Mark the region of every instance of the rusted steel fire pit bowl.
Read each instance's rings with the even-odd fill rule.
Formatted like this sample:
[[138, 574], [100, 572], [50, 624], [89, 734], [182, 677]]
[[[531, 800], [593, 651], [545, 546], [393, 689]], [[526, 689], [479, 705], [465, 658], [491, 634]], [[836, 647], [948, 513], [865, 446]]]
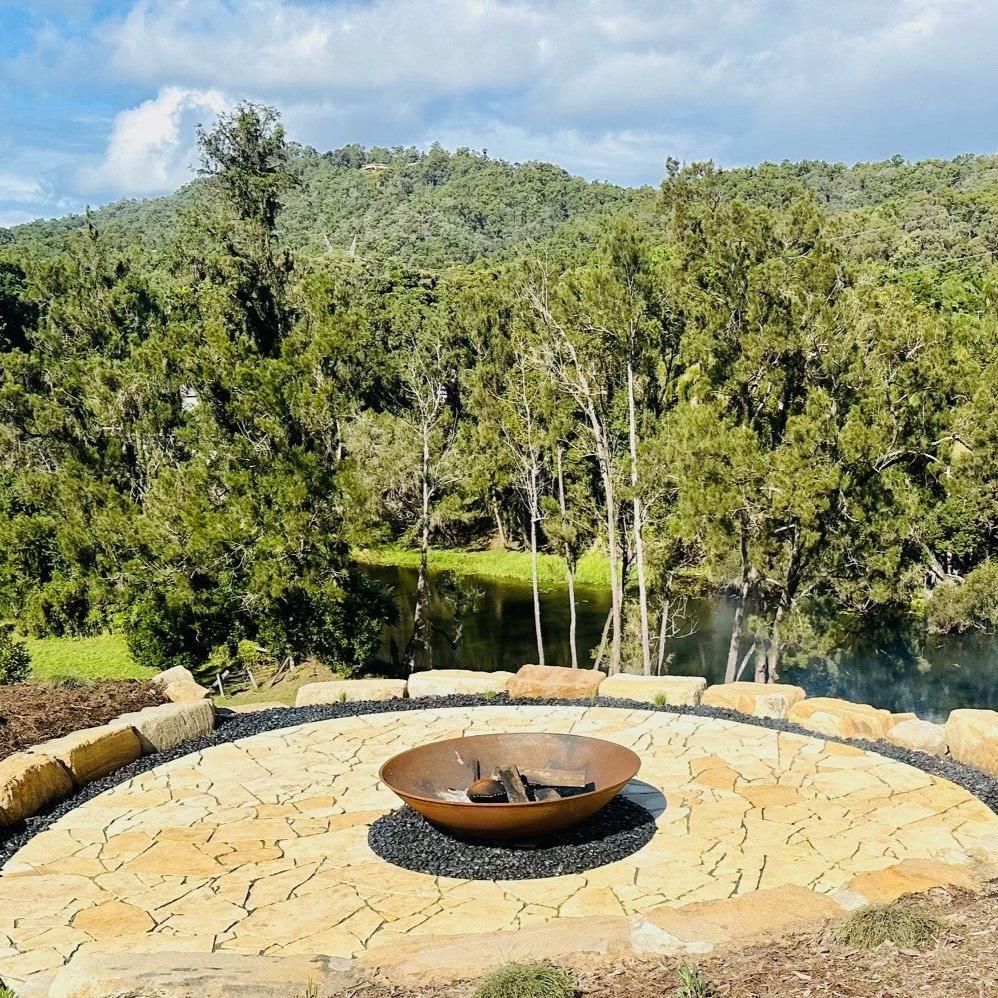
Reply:
[[[471, 736], [440, 741], [413, 748], [388, 760], [380, 770], [381, 780], [407, 804], [435, 824], [462, 836], [509, 841], [538, 839], [572, 826], [588, 817], [612, 800], [640, 769], [640, 759], [633, 751], [606, 740], [574, 735], [520, 732]], [[540, 770], [584, 772], [583, 785], [547, 799], [477, 803], [464, 798], [464, 790], [478, 779], [512, 766], [526, 774]]]

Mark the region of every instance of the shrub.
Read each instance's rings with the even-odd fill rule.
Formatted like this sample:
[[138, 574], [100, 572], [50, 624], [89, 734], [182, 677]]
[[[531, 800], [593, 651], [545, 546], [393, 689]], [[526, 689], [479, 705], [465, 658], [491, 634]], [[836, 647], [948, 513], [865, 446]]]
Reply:
[[567, 971], [546, 961], [523, 963], [510, 963], [498, 968], [480, 981], [473, 994], [473, 998], [573, 998], [576, 992], [574, 980]]
[[869, 905], [857, 911], [844, 922], [839, 931], [839, 941], [846, 945], [858, 949], [874, 949], [888, 940], [901, 948], [918, 948], [932, 941], [943, 927], [943, 922], [933, 915], [904, 902], [896, 902], [889, 905]]
[[676, 991], [676, 998], [714, 998], [716, 992], [713, 986], [704, 976], [699, 968], [694, 966], [681, 966], [677, 972], [678, 984]]
[[26, 644], [14, 635], [13, 626], [5, 623], [0, 625], [0, 684], [7, 684], [21, 682], [27, 679], [30, 669], [30, 656]]
[[998, 628], [998, 561], [988, 560], [970, 571], [962, 583], [946, 583], [935, 588], [928, 601], [927, 608], [929, 627], [932, 632], [942, 634], [964, 633], [975, 630], [993, 634]]
[[161, 670], [178, 664], [195, 672], [211, 657], [211, 669], [238, 666], [241, 649], [262, 646], [275, 661], [290, 655], [298, 661], [313, 654], [345, 674], [354, 674], [369, 666], [378, 646], [383, 624], [397, 621], [397, 611], [388, 588], [354, 568], [342, 572], [336, 581], [288, 581], [278, 595], [247, 592], [235, 585], [231, 573], [221, 573], [214, 579], [202, 578], [196, 586], [184, 579], [160, 588], [152, 578], [136, 584], [128, 610], [123, 614], [122, 629], [130, 650], [139, 664]]

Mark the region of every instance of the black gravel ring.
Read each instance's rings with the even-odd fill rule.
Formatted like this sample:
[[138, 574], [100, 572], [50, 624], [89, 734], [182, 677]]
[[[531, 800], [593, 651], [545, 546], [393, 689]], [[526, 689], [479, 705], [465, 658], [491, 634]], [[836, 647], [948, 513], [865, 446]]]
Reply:
[[470, 695], [358, 702], [272, 710], [241, 714], [220, 710], [216, 729], [208, 736], [181, 744], [166, 752], [145, 756], [108, 775], [90, 783], [45, 811], [17, 825], [0, 830], [0, 868], [30, 839], [49, 827], [65, 814], [102, 793], [160, 765], [209, 748], [255, 735], [324, 720], [414, 710], [487, 706], [596, 706], [714, 718], [851, 745], [908, 765], [961, 786], [998, 814], [998, 778], [951, 759], [942, 759], [922, 752], [907, 750], [886, 742], [872, 742], [823, 735], [784, 720], [755, 717], [717, 708], [661, 706], [618, 698], [592, 698], [580, 700], [539, 699], [512, 701], [505, 693], [490, 696]]
[[496, 842], [458, 838], [436, 827], [407, 805], [396, 809], [377, 819], [369, 829], [368, 844], [379, 857], [397, 866], [420, 873], [469, 880], [512, 880], [535, 879], [580, 873], [623, 859], [636, 852], [651, 840], [656, 828], [654, 817], [647, 809], [624, 797], [618, 796], [586, 820], [529, 848]]

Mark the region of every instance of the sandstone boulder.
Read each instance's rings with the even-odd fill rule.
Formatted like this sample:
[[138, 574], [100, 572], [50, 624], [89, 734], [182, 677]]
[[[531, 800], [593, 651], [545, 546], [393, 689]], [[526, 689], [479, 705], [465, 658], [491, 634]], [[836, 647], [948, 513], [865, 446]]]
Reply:
[[888, 903], [907, 894], [922, 893], [937, 887], [948, 885], [972, 891], [979, 891], [982, 885], [980, 876], [970, 865], [950, 863], [932, 859], [906, 859], [895, 865], [861, 874], [853, 878], [845, 887], [846, 891], [861, 897], [867, 902], [877, 904]]
[[135, 760], [143, 753], [138, 734], [130, 727], [115, 723], [81, 730], [60, 738], [50, 740], [27, 750], [32, 754], [56, 760], [68, 770], [78, 787], [110, 773]]
[[113, 724], [130, 726], [138, 736], [143, 752], [147, 754], [166, 751], [183, 742], [204, 737], [214, 730], [214, 708], [211, 700], [198, 700], [187, 702], [173, 703], [146, 708], [140, 711], [120, 716]]
[[404, 680], [360, 679], [356, 680], [339, 680], [306, 684], [299, 688], [296, 698], [296, 707], [326, 705], [346, 702], [383, 701], [405, 697], [407, 684]]
[[[571, 961], [579, 957], [612, 957], [629, 955], [630, 945], [629, 921], [625, 918], [578, 917], [557, 919], [547, 924], [527, 925], [513, 932], [448, 933], [404, 936], [379, 944], [375, 934], [371, 947], [358, 956], [357, 963], [362, 972], [404, 987], [404, 993], [428, 984], [465, 979], [472, 973], [479, 976], [512, 961]], [[474, 954], [473, 965], [469, 963], [469, 954]]]
[[788, 719], [812, 731], [836, 737], [876, 740], [884, 739], [891, 724], [891, 715], [889, 711], [878, 709], [869, 705], [835, 698], [817, 697], [804, 700], [791, 707]]
[[938, 756], [946, 755], [945, 726], [914, 718], [895, 723], [887, 732], [887, 740], [893, 744], [906, 749], [923, 751]]
[[945, 725], [945, 735], [949, 752], [959, 761], [982, 770], [994, 776], [998, 776], [998, 712], [990, 710], [968, 709], [952, 710]]
[[164, 688], [172, 683], [179, 682], [195, 683], [196, 681], [192, 673], [188, 669], [178, 666], [162, 671], [155, 676], [149, 681], [154, 685]]
[[718, 947], [764, 939], [773, 939], [797, 932], [812, 930], [843, 914], [843, 908], [828, 896], [801, 886], [789, 884], [781, 887], [754, 891], [732, 898], [690, 903], [682, 906], [660, 905], [645, 910], [637, 921], [646, 927], [634, 940], [636, 951], [646, 954], [677, 955], [682, 952], [709, 952]]
[[263, 956], [232, 953], [185, 953], [181, 952], [121, 953], [109, 952], [88, 954], [73, 959], [56, 973], [48, 993], [49, 998], [167, 998], [286, 998], [290, 995], [312, 994], [334, 996], [356, 988], [360, 980], [347, 959], [318, 956]]
[[67, 770], [55, 759], [20, 751], [0, 761], [0, 826], [13, 824], [39, 813], [48, 805], [68, 795], [73, 789], [73, 783]]
[[162, 689], [165, 696], [173, 703], [183, 703], [194, 702], [208, 699], [212, 695], [210, 690], [193, 681], [178, 680], [165, 685]]
[[507, 689], [510, 697], [521, 698], [586, 699], [597, 695], [601, 684], [606, 678], [606, 674], [597, 670], [531, 665], [527, 664], [521, 667], [513, 678], [509, 681]]
[[178, 666], [166, 670], [153, 677], [150, 681], [172, 702], [192, 702], [209, 698], [211, 691], [197, 683], [192, 673], [186, 668]]
[[513, 677], [512, 673], [503, 671], [488, 673], [469, 670], [431, 670], [413, 673], [408, 679], [408, 692], [410, 698], [457, 695], [481, 695], [487, 693], [506, 693], [508, 683]]
[[599, 696], [627, 699], [650, 703], [656, 703], [677, 706], [695, 706], [699, 704], [707, 684], [703, 677], [675, 676], [650, 677], [637, 675], [619, 674], [606, 678], [599, 687]]
[[786, 684], [766, 684], [751, 682], [736, 682], [709, 686], [701, 697], [701, 705], [721, 709], [726, 709], [753, 716], [771, 718], [786, 719], [791, 708], [806, 697], [805, 690], [797, 686]]

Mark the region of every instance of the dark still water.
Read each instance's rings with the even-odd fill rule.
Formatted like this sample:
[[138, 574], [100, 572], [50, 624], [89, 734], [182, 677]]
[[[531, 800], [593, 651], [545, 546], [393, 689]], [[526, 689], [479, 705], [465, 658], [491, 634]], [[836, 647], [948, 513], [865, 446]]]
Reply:
[[[943, 720], [951, 709], [962, 707], [998, 708], [998, 642], [994, 638], [943, 639], [930, 646], [916, 649], [899, 642], [891, 649], [868, 648], [839, 655], [839, 661], [799, 668], [784, 667], [780, 680], [802, 686], [812, 695], [836, 696], [896, 711], [913, 711], [925, 719]], [[421, 667], [514, 671], [537, 658], [530, 587], [514, 581], [468, 580], [482, 594], [475, 611], [463, 615], [461, 635], [455, 647], [450, 643], [456, 626], [446, 600], [437, 598], [431, 583], [430, 619], [434, 627], [432, 658], [420, 662]], [[733, 615], [733, 605], [721, 598], [698, 602], [691, 610], [698, 626], [692, 636], [670, 642], [670, 674], [703, 676], [711, 683], [722, 681]], [[416, 577], [415, 569], [369, 566], [369, 573], [394, 588], [401, 623], [398, 628], [387, 628], [383, 636], [381, 658], [392, 660], [392, 643], [402, 649], [411, 633]], [[547, 664], [569, 665], [569, 615], [565, 588], [555, 587], [542, 592], [542, 616]], [[578, 645], [580, 665], [591, 663], [591, 652], [597, 647], [609, 605], [609, 592], [598, 589], [578, 590]]]

